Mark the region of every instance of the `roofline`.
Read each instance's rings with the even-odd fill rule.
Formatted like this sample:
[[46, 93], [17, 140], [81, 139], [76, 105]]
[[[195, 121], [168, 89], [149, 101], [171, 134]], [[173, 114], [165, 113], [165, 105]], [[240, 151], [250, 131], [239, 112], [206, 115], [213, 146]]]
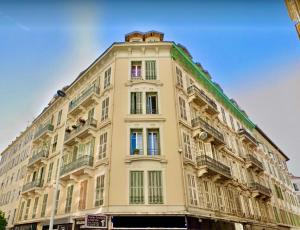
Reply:
[[[123, 44], [127, 45], [131, 44], [132, 45], [139, 45], [145, 42], [137, 43], [131, 43], [133, 44], [126, 42], [114, 42], [103, 52], [102, 52], [100, 56], [93, 61], [90, 65], [81, 72], [79, 74], [72, 83], [68, 85], [68, 87], [65, 92], [68, 92], [73, 85], [92, 67], [104, 56], [114, 47], [117, 45], [123, 45]], [[34, 119], [29, 127], [31, 127], [35, 121], [36, 121], [57, 102], [60, 98], [61, 97], [57, 97], [48, 107], [45, 107], [41, 113]], [[161, 41], [154, 44], [161, 43], [165, 43], [166, 45], [168, 42], [171, 46], [174, 42], [172, 41]]]
[[[118, 42], [114, 42], [97, 58], [86, 68], [81, 72], [79, 74], [73, 81], [69, 86], [68, 84], [68, 89], [65, 91], [67, 92], [81, 77], [83, 75], [100, 59], [116, 44], [118, 44]], [[51, 105], [40, 113], [32, 122], [32, 124], [36, 121], [50, 108], [56, 103], [58, 99], [55, 99]]]
[[[26, 127], [26, 128], [23, 132], [23, 134], [18, 137], [13, 141], [12, 140], [12, 144], [8, 145], [4, 150], [0, 152], [0, 156], [2, 156], [17, 140], [18, 139], [29, 129], [34, 125], [34, 121], [35, 122], [59, 100], [57, 97], [51, 104], [44, 108], [40, 114], [32, 121], [30, 125]], [[68, 91], [70, 87], [74, 85], [80, 78], [83, 74], [87, 72], [88, 68], [89, 69], [100, 59], [116, 44], [120, 44], [124, 42], [114, 42], [93, 62], [77, 76], [73, 82], [69, 85], [67, 90], [65, 91]]]
[[3, 156], [4, 153], [13, 146], [14, 143], [15, 144], [18, 140], [19, 142], [19, 139], [23, 137], [26, 133], [32, 131], [29, 129], [32, 129], [32, 124], [28, 125], [30, 126], [26, 126], [26, 129], [25, 127], [24, 131], [19, 132], [22, 133], [14, 139], [11, 143], [11, 144], [7, 145], [7, 147], [3, 149], [0, 153], [0, 157]]
[[291, 160], [289, 158], [277, 145], [264, 133], [261, 128], [259, 128], [256, 124], [255, 128], [270, 144], [278, 151], [286, 158], [286, 162], [287, 161]]

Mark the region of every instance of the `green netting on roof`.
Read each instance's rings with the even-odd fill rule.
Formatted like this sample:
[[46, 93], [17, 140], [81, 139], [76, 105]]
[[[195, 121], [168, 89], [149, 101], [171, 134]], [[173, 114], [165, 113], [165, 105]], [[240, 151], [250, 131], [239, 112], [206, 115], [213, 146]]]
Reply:
[[251, 130], [255, 128], [255, 124], [247, 117], [245, 113], [238, 108], [216, 85], [211, 81], [209, 77], [207, 77], [203, 70], [198, 67], [184, 52], [181, 48], [174, 44], [173, 45], [171, 51], [171, 56], [176, 60], [182, 64], [185, 68], [187, 70], [212, 94], [213, 94], [218, 101], [226, 108], [239, 120], [248, 128]]

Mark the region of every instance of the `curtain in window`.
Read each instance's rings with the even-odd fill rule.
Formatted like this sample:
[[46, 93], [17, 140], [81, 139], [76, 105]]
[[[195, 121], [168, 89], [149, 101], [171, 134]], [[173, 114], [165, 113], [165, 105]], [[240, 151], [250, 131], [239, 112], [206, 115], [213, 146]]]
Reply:
[[148, 145], [148, 155], [157, 155], [161, 154], [159, 152], [159, 135], [158, 130], [148, 130], [148, 137], [147, 141]]
[[157, 104], [157, 93], [147, 93], [147, 94], [146, 98], [147, 97], [146, 101], [147, 107], [147, 114], [156, 114], [158, 113]]
[[130, 153], [131, 155], [136, 154], [142, 154], [143, 152], [143, 140], [142, 131], [140, 130], [133, 130], [131, 133], [130, 141], [131, 145]]

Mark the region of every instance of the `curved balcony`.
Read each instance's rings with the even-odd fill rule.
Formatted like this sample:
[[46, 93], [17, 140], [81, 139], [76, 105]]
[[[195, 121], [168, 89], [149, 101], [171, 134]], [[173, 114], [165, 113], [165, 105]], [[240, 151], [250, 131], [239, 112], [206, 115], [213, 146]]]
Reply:
[[251, 184], [250, 182], [250, 187], [253, 193], [253, 196], [257, 198], [261, 198], [265, 200], [267, 200], [271, 198], [272, 194], [271, 189], [267, 188], [266, 186], [262, 185], [261, 184], [256, 182], [252, 182]]
[[40, 128], [35, 132], [33, 140], [35, 142], [46, 138], [50, 136], [51, 136], [53, 129], [54, 131], [54, 127], [53, 125], [48, 123], [48, 124], [45, 125], [41, 128]]
[[200, 117], [199, 116], [193, 119], [192, 120], [192, 127], [197, 131], [198, 131], [196, 134], [200, 135], [199, 134], [199, 131], [201, 132], [202, 131], [206, 132], [208, 136], [208, 138], [212, 138], [212, 142], [217, 145], [224, 145], [225, 143], [224, 135], [212, 126], [210, 125]]
[[205, 110], [208, 114], [213, 115], [219, 114], [216, 103], [210, 98], [205, 94], [205, 92], [194, 85], [192, 85], [188, 87], [187, 90], [190, 100], [191, 101], [195, 102], [198, 105], [202, 107], [205, 106]]
[[197, 159], [198, 175], [200, 177], [204, 176], [202, 175], [207, 175], [215, 177], [212, 179], [217, 180], [217, 179], [224, 180], [228, 180], [232, 178], [230, 168], [222, 163], [206, 155], [199, 155], [201, 156], [197, 156], [196, 161]]
[[37, 154], [33, 155], [30, 159], [29, 157], [28, 165], [28, 169], [29, 168], [41, 163], [43, 160], [47, 159], [49, 152], [48, 150], [43, 150], [39, 151]]
[[90, 169], [92, 169], [93, 165], [93, 157], [89, 155], [84, 155], [71, 162], [67, 164], [63, 165], [60, 171], [60, 176], [61, 180], [68, 180], [85, 174], [90, 175]]
[[260, 161], [254, 156], [250, 154], [248, 154], [246, 158], [246, 164], [247, 168], [252, 168], [253, 170], [257, 172], [261, 172], [265, 170], [262, 162]]
[[32, 181], [28, 183], [25, 184], [22, 189], [22, 194], [25, 195], [34, 194], [40, 192], [42, 187], [43, 187], [43, 180], [39, 180], [41, 179], [33, 181]]
[[69, 104], [69, 109], [68, 114], [72, 116], [75, 116], [82, 112], [84, 110], [90, 105], [94, 103], [97, 103], [97, 99], [99, 98], [100, 89], [95, 85], [92, 85], [83, 91], [80, 96], [72, 100]]
[[72, 130], [68, 131], [66, 131], [64, 140], [64, 144], [67, 145], [72, 145], [75, 143], [79, 142], [80, 139], [83, 139], [90, 135], [93, 135], [97, 128], [97, 120], [93, 119], [89, 119], [89, 120], [81, 122], [80, 122], [76, 125], [72, 126], [73, 128]]
[[239, 129], [238, 132], [239, 136], [240, 136], [242, 141], [246, 144], [249, 145], [249, 146], [254, 148], [258, 146], [258, 143], [254, 137], [248, 132], [244, 129]]

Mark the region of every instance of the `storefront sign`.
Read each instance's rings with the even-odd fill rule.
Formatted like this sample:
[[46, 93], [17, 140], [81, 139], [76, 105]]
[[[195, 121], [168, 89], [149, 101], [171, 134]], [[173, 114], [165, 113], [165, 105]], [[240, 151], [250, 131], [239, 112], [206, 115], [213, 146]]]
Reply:
[[85, 227], [88, 228], [98, 228], [103, 229], [107, 228], [107, 216], [101, 215], [87, 215], [85, 218]]

